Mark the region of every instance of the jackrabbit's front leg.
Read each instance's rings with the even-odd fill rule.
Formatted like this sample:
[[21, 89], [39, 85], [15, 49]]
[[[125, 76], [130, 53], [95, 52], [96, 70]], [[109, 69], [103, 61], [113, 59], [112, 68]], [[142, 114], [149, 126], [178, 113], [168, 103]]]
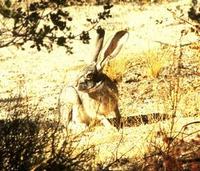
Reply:
[[119, 130], [122, 126], [121, 125], [121, 117], [118, 106], [116, 106], [114, 111], [115, 113], [116, 119], [114, 123], [115, 127]]

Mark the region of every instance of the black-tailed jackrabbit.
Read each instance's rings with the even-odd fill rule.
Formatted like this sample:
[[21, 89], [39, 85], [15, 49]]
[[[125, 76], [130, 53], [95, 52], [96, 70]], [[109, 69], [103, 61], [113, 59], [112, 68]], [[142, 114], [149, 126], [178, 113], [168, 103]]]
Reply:
[[95, 121], [100, 121], [106, 126], [110, 126], [110, 122], [106, 118], [110, 112], [114, 112], [116, 117], [116, 121], [115, 125], [118, 129], [120, 126], [120, 120], [121, 116], [119, 112], [118, 105], [118, 90], [116, 84], [106, 75], [102, 71], [103, 68], [108, 61], [117, 55], [120, 51], [123, 45], [126, 41], [128, 37], [128, 33], [126, 30], [122, 30], [116, 33], [109, 43], [105, 43], [108, 45], [103, 48], [103, 43], [105, 32], [102, 28], [97, 30], [98, 36], [96, 44], [96, 49], [93, 58], [93, 60], [90, 65], [86, 67], [77, 80], [76, 85], [70, 86], [65, 87], [62, 92], [60, 98], [60, 112], [62, 120], [66, 126], [70, 123], [78, 124], [79, 123], [88, 126], [95, 123]]

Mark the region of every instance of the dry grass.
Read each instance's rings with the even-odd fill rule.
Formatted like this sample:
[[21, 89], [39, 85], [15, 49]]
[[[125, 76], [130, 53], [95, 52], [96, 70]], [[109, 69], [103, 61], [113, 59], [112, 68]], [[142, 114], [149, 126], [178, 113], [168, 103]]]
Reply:
[[103, 72], [107, 75], [113, 80], [117, 82], [121, 82], [124, 76], [128, 70], [128, 67], [130, 60], [128, 57], [124, 56], [121, 56], [117, 57], [118, 58], [112, 60], [104, 67]]
[[146, 72], [148, 77], [156, 79], [160, 74], [162, 70], [166, 67], [170, 65], [170, 60], [172, 59], [173, 55], [172, 50], [169, 48], [162, 48], [158, 49], [152, 49], [144, 53], [145, 59], [144, 57], [146, 68]]

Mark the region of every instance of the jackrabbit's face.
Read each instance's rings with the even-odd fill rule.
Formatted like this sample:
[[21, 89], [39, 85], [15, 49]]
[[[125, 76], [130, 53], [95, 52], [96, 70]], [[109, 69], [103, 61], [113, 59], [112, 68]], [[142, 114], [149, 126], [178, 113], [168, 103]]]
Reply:
[[88, 93], [96, 91], [103, 83], [103, 79], [104, 80], [101, 75], [103, 74], [99, 74], [96, 68], [96, 66], [92, 65], [90, 66], [85, 68], [84, 73], [79, 77], [77, 87], [78, 85], [78, 90], [81, 91], [88, 92]]

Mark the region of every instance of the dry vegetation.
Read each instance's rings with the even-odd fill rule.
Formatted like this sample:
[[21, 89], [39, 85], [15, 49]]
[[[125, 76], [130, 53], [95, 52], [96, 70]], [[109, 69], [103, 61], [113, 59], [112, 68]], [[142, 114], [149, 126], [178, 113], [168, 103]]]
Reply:
[[[101, 23], [106, 30], [108, 38], [115, 31], [124, 28], [129, 28], [129, 39], [122, 52], [106, 66], [104, 72], [118, 83], [120, 98], [119, 104], [124, 126], [119, 132], [108, 129], [100, 125], [89, 129], [77, 135], [71, 135], [59, 125], [58, 101], [60, 90], [68, 83], [72, 83], [81, 69], [90, 61], [91, 53], [88, 49], [92, 49], [96, 33], [92, 32], [91, 44], [85, 45], [75, 41], [73, 55], [66, 55], [64, 48], [59, 47], [50, 53], [43, 51], [38, 52], [27, 47], [24, 51], [13, 47], [0, 48], [0, 113], [1, 117], [0, 132], [0, 166], [6, 170], [133, 170], [155, 171], [160, 170], [172, 171], [187, 170], [196, 171], [200, 170], [200, 86], [200, 50], [199, 37], [192, 33], [182, 35], [181, 30], [189, 30], [190, 25], [181, 22], [170, 13], [167, 8], [175, 10], [178, 15], [183, 8], [184, 18], [190, 5], [189, 1], [180, 1], [176, 2], [153, 5], [134, 6], [130, 4], [117, 5], [112, 9], [113, 17], [107, 21]], [[98, 6], [69, 7], [73, 18], [77, 19], [72, 27], [77, 32], [87, 27], [84, 23], [85, 16], [96, 14]], [[190, 46], [179, 46], [190, 42]]]

